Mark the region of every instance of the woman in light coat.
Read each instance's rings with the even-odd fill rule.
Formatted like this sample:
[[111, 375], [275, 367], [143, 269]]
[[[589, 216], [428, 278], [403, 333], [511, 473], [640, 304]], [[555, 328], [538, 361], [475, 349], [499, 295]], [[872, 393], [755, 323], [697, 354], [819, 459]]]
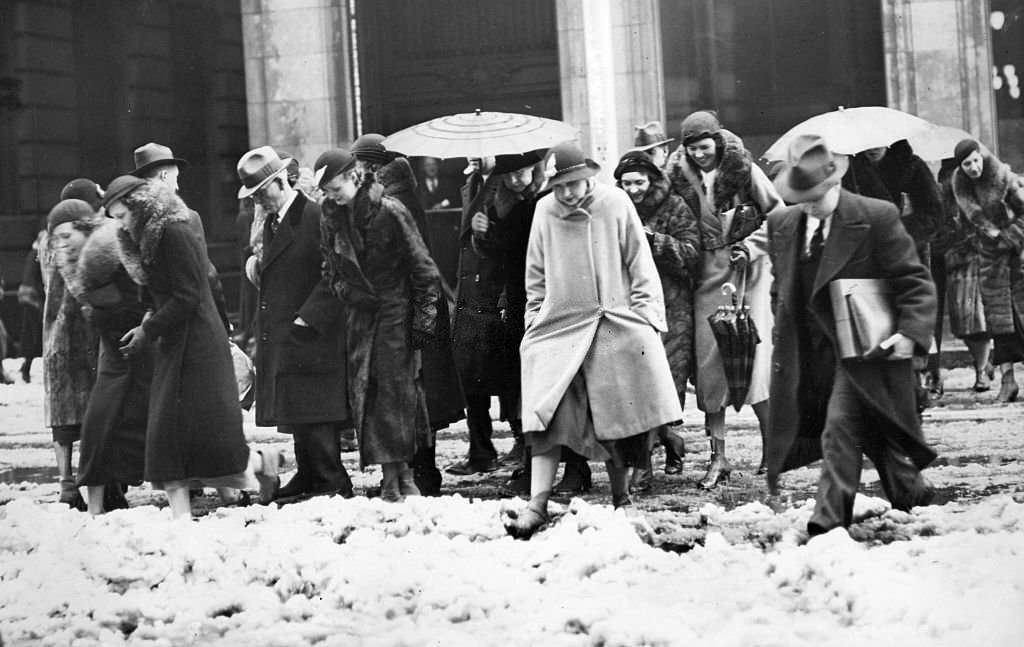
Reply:
[[748, 392], [744, 404], [751, 404], [759, 422], [763, 443], [768, 421], [768, 402], [772, 347], [771, 340], [772, 321], [770, 291], [772, 278], [767, 246], [766, 215], [785, 206], [769, 179], [751, 159], [740, 138], [723, 128], [714, 113], [699, 110], [682, 121], [682, 146], [673, 154], [666, 171], [675, 188], [697, 217], [703, 251], [695, 278], [694, 302], [697, 405], [705, 414], [705, 427], [711, 443], [711, 461], [701, 486], [710, 489], [729, 476], [731, 467], [726, 457], [725, 409], [730, 403], [729, 390], [722, 357], [707, 319], [721, 305], [730, 305], [730, 297], [721, 294], [722, 285], [729, 281], [745, 288], [745, 299], [761, 339], [756, 348]]
[[526, 538], [547, 522], [547, 506], [562, 447], [567, 447], [591, 460], [606, 460], [614, 506], [629, 506], [629, 469], [639, 464], [650, 449], [653, 429], [682, 419], [682, 412], [661, 338], [666, 329], [662, 287], [641, 222], [629, 197], [617, 188], [597, 184], [594, 177], [600, 168], [573, 142], [554, 146], [546, 157], [553, 191], [538, 202], [527, 251], [525, 335], [521, 344], [523, 429], [532, 454], [531, 499], [527, 508], [505, 523], [510, 535]]

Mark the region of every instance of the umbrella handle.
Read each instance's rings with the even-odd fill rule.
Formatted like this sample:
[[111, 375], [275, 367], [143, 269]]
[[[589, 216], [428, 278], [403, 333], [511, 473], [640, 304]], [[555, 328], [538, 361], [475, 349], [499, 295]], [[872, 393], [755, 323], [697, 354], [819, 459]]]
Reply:
[[737, 288], [735, 284], [731, 282], [727, 282], [722, 285], [721, 289], [721, 293], [725, 296], [731, 297], [732, 303], [734, 307], [737, 305], [737, 299], [736, 295], [737, 291]]

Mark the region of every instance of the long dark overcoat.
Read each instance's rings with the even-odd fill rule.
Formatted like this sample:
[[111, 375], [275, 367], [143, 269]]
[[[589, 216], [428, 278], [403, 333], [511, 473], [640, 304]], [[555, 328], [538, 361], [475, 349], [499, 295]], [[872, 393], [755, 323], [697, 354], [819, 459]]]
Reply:
[[[936, 290], [926, 267], [919, 261], [912, 238], [906, 232], [894, 205], [843, 190], [813, 285], [810, 312], [827, 335], [832, 349], [838, 348], [829, 292], [829, 282], [843, 278], [888, 279], [893, 288], [898, 330], [913, 340], [920, 352], [927, 352], [936, 314]], [[806, 465], [822, 457], [820, 440], [824, 419], [808, 424], [800, 407], [802, 353], [810, 352], [800, 341], [799, 326], [805, 311], [799, 292], [798, 277], [799, 256], [802, 250], [804, 216], [798, 206], [768, 215], [768, 228], [774, 277], [773, 296], [775, 311], [773, 366], [770, 399], [770, 421], [765, 450], [769, 484], [776, 483], [780, 472]], [[886, 422], [884, 432], [894, 438], [920, 470], [937, 456], [924, 442], [916, 407], [915, 378], [910, 360], [841, 361], [838, 370], [845, 371], [866, 403]], [[815, 386], [831, 391], [832, 382]]]
[[151, 387], [146, 439], [145, 480], [158, 483], [241, 474], [247, 466], [249, 449], [244, 438], [235, 377], [225, 329], [217, 311], [207, 274], [209, 262], [206, 250], [188, 222], [187, 208], [181, 200], [154, 185], [135, 191], [149, 194], [143, 214], [135, 214], [133, 233], [120, 231], [122, 261], [132, 278], [147, 285], [154, 312], [141, 324], [154, 354], [154, 373]]
[[[453, 355], [450, 312], [447, 298], [443, 294], [437, 303], [437, 321], [435, 338], [421, 349], [422, 371], [430, 426], [432, 430], [442, 429], [464, 418], [465, 404]], [[423, 240], [430, 252], [431, 246], [425, 211], [416, 193], [417, 181], [408, 160], [400, 157], [387, 164], [377, 171], [377, 179], [383, 187], [384, 195], [397, 199], [410, 213]]]
[[[350, 417], [346, 388], [344, 306], [331, 292], [321, 273], [320, 207], [299, 191], [274, 235], [265, 232], [263, 256], [259, 266], [259, 298], [257, 347], [254, 363], [256, 371], [256, 424], [262, 426], [293, 425], [347, 421]], [[310, 325], [302, 327], [293, 323], [297, 315]]]
[[440, 297], [440, 275], [408, 211], [397, 200], [383, 195], [383, 189], [376, 183], [361, 188], [352, 205], [339, 206], [329, 200], [324, 203], [325, 276], [338, 299], [345, 303], [349, 386], [349, 395], [362, 465], [411, 461], [418, 447], [431, 442], [425, 397], [421, 377], [420, 352], [413, 347], [413, 332], [430, 337], [436, 333], [437, 302]]

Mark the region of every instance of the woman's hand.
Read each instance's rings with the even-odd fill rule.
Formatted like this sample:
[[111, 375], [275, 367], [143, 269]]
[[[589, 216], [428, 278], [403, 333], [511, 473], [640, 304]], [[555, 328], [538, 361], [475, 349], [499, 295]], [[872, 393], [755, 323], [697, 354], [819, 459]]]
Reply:
[[126, 333], [120, 340], [121, 345], [120, 348], [123, 356], [127, 358], [141, 351], [147, 342], [147, 337], [141, 325], [133, 328]]
[[471, 222], [471, 227], [474, 233], [480, 235], [486, 235], [489, 228], [489, 220], [485, 213], [478, 212], [473, 215]]

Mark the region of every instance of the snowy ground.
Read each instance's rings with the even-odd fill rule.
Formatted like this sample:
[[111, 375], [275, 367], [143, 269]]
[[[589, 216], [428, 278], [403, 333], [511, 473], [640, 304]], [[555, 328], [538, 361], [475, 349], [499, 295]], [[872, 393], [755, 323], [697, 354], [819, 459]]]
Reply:
[[[900, 514], [877, 497], [877, 474], [866, 464], [858, 525], [805, 543], [803, 528], [810, 514], [817, 470], [801, 469], [786, 475], [780, 498], [770, 500], [750, 468], [757, 464], [760, 441], [750, 411], [730, 417], [730, 453], [739, 467], [731, 482], [708, 495], [694, 487], [707, 462], [700, 414], [687, 408], [687, 440], [692, 450], [683, 475], [664, 477], [656, 456], [657, 488], [637, 502], [642, 515], [629, 517], [610, 509], [606, 478], [595, 468], [595, 490], [563, 504], [553, 525], [528, 543], [505, 538], [500, 514], [523, 503], [496, 495], [506, 473], [445, 479], [445, 496], [390, 505], [364, 498], [315, 500], [284, 507], [216, 508], [211, 494], [198, 505], [206, 513], [196, 521], [172, 521], [160, 495], [142, 487], [128, 493], [133, 508], [94, 519], [59, 506], [48, 434], [42, 428], [39, 383], [0, 386], [0, 634], [4, 645], [689, 645], [1024, 645], [1024, 404], [993, 404], [994, 393], [971, 394], [972, 371], [951, 370], [944, 399], [925, 414], [925, 433], [941, 457], [927, 475], [938, 487], [943, 503]], [[443, 432], [439, 442], [441, 466], [458, 460], [466, 449], [464, 423]], [[344, 455], [358, 492], [379, 481], [379, 471], [358, 472], [355, 453]], [[286, 438], [253, 426], [249, 416], [246, 430], [252, 442], [287, 447]], [[496, 443], [504, 450], [511, 442], [504, 432]]]

